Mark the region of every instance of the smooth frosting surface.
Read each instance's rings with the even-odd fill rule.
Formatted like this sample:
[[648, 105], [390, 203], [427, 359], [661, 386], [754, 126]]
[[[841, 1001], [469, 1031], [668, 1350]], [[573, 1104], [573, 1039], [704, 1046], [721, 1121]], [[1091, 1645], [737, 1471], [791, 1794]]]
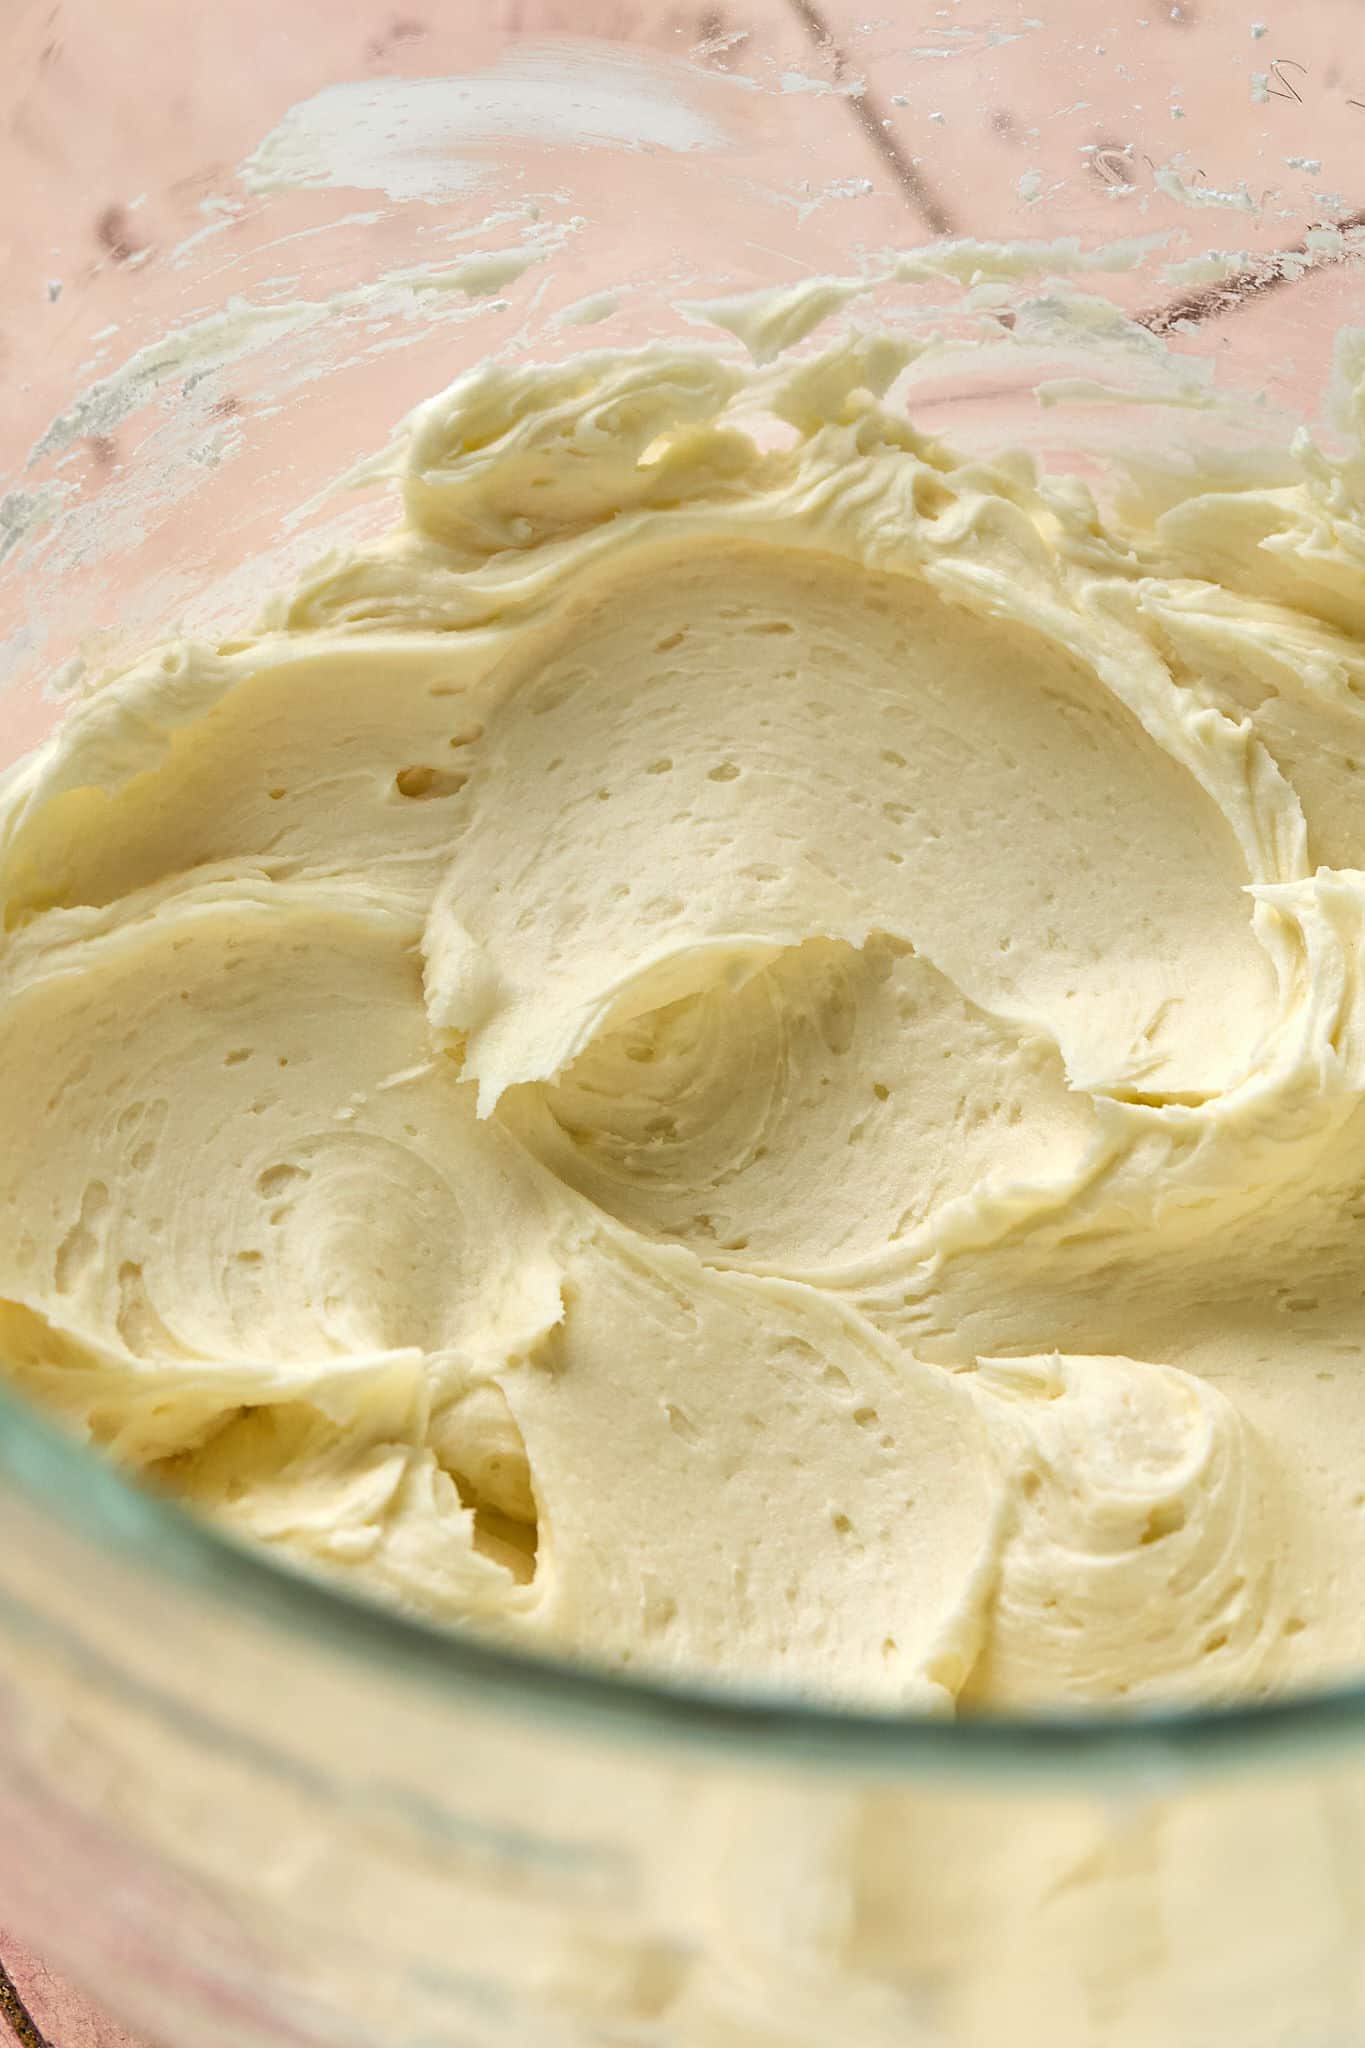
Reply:
[[1078, 483], [1040, 480], [1024, 456], [962, 460], [882, 402], [905, 356], [867, 335], [818, 356], [749, 371], [705, 349], [586, 355], [555, 368], [482, 368], [417, 413], [398, 454], [405, 523], [372, 549], [329, 559], [237, 641], [166, 644], [89, 695], [0, 791], [1, 1352], [21, 1383], [121, 1458], [238, 1530], [422, 1612], [591, 1657], [912, 1708], [1248, 1696], [1365, 1664], [1364, 1041], [1361, 970], [1365, 874], [1365, 542], [1358, 466], [1306, 450], [1293, 486], [1189, 488], [1179, 502], [1106, 522]]

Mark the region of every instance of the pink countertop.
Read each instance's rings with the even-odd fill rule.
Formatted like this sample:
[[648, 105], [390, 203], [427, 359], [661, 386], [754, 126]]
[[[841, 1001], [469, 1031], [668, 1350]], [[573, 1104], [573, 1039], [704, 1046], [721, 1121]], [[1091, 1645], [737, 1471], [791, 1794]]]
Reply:
[[13, 2000], [0, 1979], [0, 2048], [69, 2048], [143, 2048], [122, 2029], [94, 2009], [86, 1999], [56, 1980], [44, 1966], [0, 1927], [0, 1955], [15, 1996]]

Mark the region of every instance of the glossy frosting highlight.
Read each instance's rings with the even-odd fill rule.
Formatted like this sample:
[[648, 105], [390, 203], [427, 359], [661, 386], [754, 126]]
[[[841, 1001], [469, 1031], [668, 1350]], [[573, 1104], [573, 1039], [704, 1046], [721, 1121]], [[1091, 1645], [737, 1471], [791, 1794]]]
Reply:
[[1122, 521], [1018, 455], [965, 459], [919, 433], [887, 397], [907, 352], [867, 335], [818, 355], [747, 369], [703, 347], [585, 355], [557, 367], [484, 367], [420, 409], [395, 455], [406, 519], [387, 541], [323, 563], [237, 641], [168, 644], [94, 690], [5, 786], [2, 818], [0, 1347], [21, 1383], [121, 1458], [242, 1532], [420, 1611], [589, 1657], [914, 1708], [1242, 1696], [1357, 1669], [1365, 1658], [1361, 1252], [1365, 1239], [1361, 946], [1365, 883], [1365, 612], [1360, 468], [1305, 447], [1292, 486], [1202, 487]]

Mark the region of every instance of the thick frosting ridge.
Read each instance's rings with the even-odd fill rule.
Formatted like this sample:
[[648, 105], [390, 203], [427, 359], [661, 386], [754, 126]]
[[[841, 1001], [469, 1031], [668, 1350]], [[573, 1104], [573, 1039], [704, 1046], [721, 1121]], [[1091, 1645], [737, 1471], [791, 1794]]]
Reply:
[[1203, 488], [1121, 518], [1017, 455], [966, 459], [917, 431], [887, 397], [908, 351], [870, 335], [753, 370], [705, 348], [586, 354], [557, 367], [483, 367], [417, 412], [394, 456], [406, 518], [388, 540], [323, 562], [236, 641], [167, 643], [91, 692], [0, 793], [0, 1087], [9, 1142], [0, 1161], [0, 1350], [19, 1382], [121, 1458], [245, 1534], [425, 1613], [618, 1664], [704, 1672], [858, 1701], [929, 1708], [1248, 1695], [1358, 1669], [1365, 1657], [1365, 1377], [1361, 1369], [1365, 628], [1360, 465], [1302, 448], [1293, 485]]

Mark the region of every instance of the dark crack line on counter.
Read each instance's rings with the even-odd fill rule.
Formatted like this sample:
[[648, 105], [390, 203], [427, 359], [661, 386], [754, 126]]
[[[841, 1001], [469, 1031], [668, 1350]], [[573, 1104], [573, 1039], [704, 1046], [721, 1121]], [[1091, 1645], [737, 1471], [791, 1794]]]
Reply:
[[[858, 126], [891, 172], [909, 202], [932, 233], [945, 236], [954, 232], [954, 223], [935, 190], [897, 141], [880, 99], [862, 86], [841, 93]], [[836, 84], [849, 74], [850, 66], [844, 51], [818, 9], [807, 0], [787, 0], [791, 11], [802, 24], [813, 44], [830, 62]]]
[[2, 1960], [0, 1960], [0, 2013], [22, 2048], [54, 2048], [35, 2024], [19, 1991]]
[[[1299, 282], [1302, 277], [1365, 255], [1365, 244], [1328, 252], [1313, 251], [1302, 241], [1258, 260], [1220, 283], [1188, 292], [1136, 315], [1136, 323], [1159, 337], [1183, 325], [1198, 325], [1239, 309], [1263, 295]], [[935, 235], [955, 233], [954, 222], [932, 185], [898, 142], [879, 98], [864, 87], [844, 90], [843, 95], [860, 129], [892, 173], [910, 203]], [[817, 7], [808, 0], [787, 0], [788, 7], [804, 28], [810, 40], [830, 64], [836, 84], [848, 76], [851, 67], [847, 55]], [[1325, 224], [1348, 234], [1365, 227], [1365, 208]], [[1299, 275], [1286, 274], [1282, 266], [1288, 258], [1303, 262], [1305, 267]]]
[[[1313, 251], [1305, 239], [1259, 259], [1222, 281], [1181, 295], [1162, 306], [1136, 314], [1136, 323], [1159, 337], [1183, 325], [1198, 325], [1238, 310], [1266, 294], [1296, 284], [1305, 277], [1365, 255], [1365, 243], [1358, 241], [1332, 251]], [[1327, 224], [1347, 235], [1365, 226], [1365, 209]], [[1298, 275], [1287, 274], [1283, 267], [1287, 260], [1304, 264]]]

